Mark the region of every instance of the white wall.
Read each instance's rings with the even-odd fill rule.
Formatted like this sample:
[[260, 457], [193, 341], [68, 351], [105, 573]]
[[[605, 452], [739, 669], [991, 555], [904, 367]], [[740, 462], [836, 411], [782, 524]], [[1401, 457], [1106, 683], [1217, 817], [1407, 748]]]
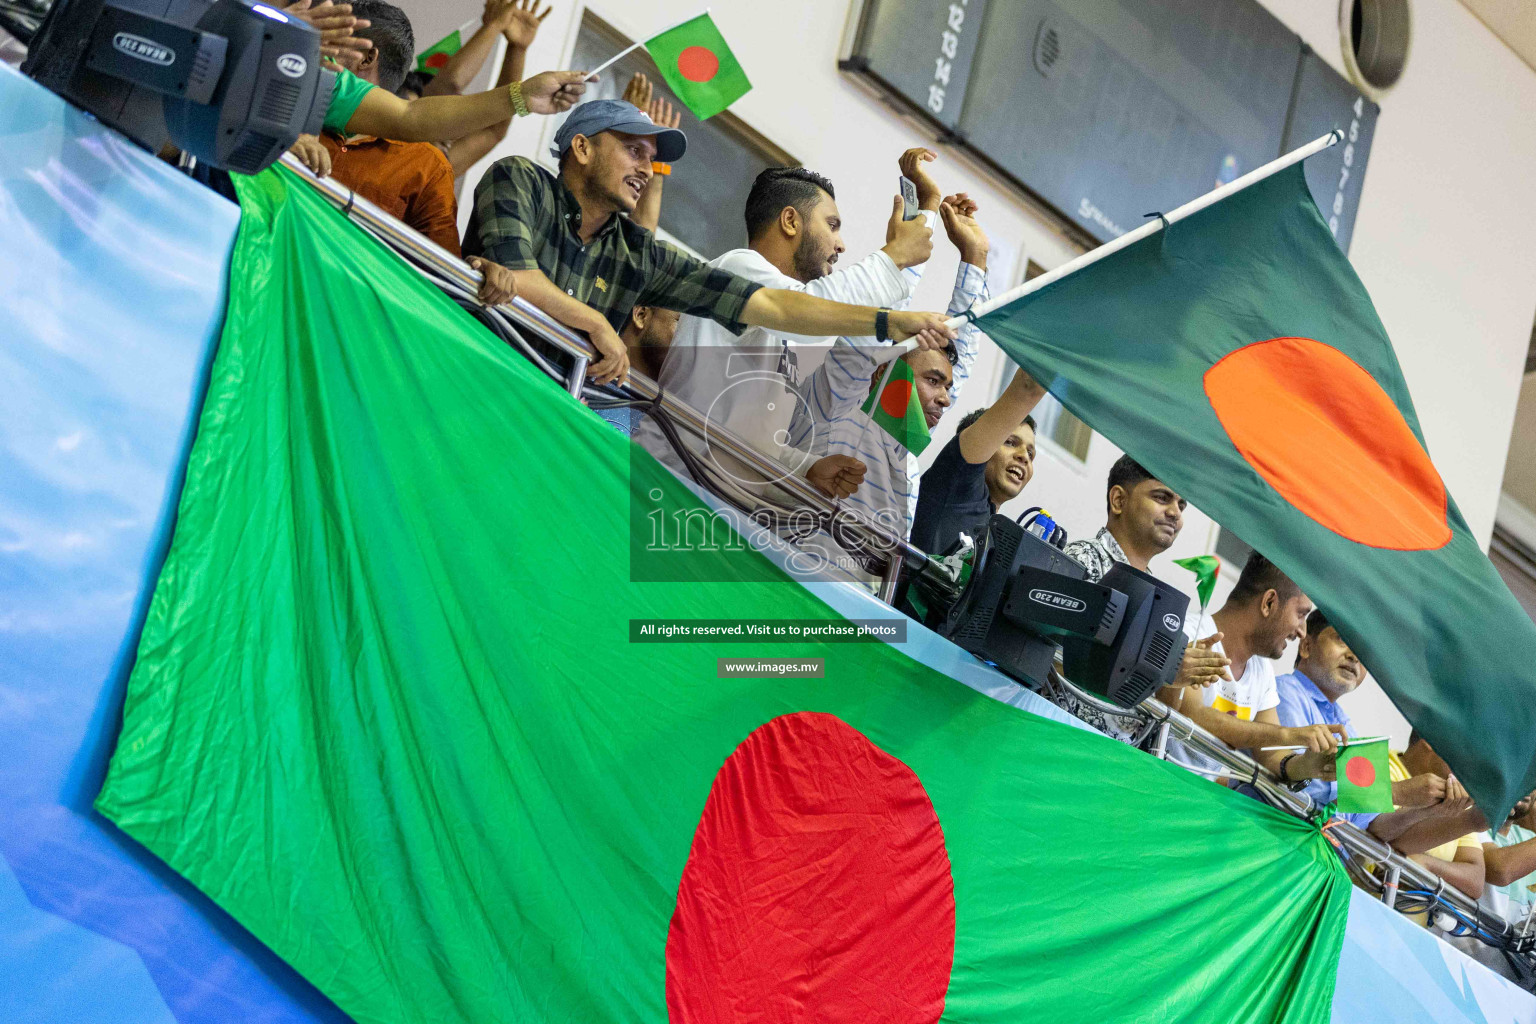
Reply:
[[[1350, 254], [1394, 342], [1424, 428], [1429, 450], [1476, 535], [1486, 543], [1494, 518], [1524, 358], [1536, 305], [1536, 98], [1536, 75], [1455, 0], [1414, 0], [1414, 49], [1401, 82], [1383, 100]], [[881, 245], [900, 151], [933, 137], [835, 70], [850, 4], [825, 0], [717, 0], [711, 12], [757, 87], [732, 108], [753, 128], [836, 182], [851, 256]], [[1003, 259], [1052, 267], [1077, 253], [1051, 221], [954, 152], [944, 150], [932, 173], [946, 191], [966, 189], [981, 203], [981, 217]], [[1049, 506], [1077, 536], [1102, 524], [1102, 480], [1118, 451], [1096, 437], [1085, 465], [1047, 448], [1024, 499]], [[1263, 0], [1275, 14], [1342, 73], [1336, 0]], [[698, 10], [698, 0], [591, 0], [591, 10], [635, 39]], [[529, 56], [529, 72], [563, 65], [579, 27], [581, 9], [560, 1]], [[1406, 738], [1406, 726], [1380, 693], [1367, 691], [1351, 698], [1351, 710], [1364, 729]], [[948, 250], [934, 260], [919, 296], [919, 305], [943, 308], [955, 261]], [[1216, 528], [1194, 511], [1171, 557], [1212, 549]], [[542, 128], [537, 119], [516, 122], [498, 156], [533, 152]], [[1001, 369], [995, 364], [979, 367], [978, 381], [949, 419], [989, 398]], [[683, 161], [675, 173], [708, 173]], [[1161, 570], [1178, 583], [1183, 573], [1164, 564]], [[475, 168], [466, 178], [471, 189], [483, 168]]]

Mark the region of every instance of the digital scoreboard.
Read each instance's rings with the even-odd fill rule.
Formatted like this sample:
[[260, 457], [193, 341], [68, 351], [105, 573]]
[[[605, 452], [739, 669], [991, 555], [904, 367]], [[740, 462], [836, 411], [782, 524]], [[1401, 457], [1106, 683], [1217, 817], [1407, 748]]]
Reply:
[[865, 76], [942, 128], [945, 142], [965, 146], [1088, 234], [1104, 242], [1134, 228], [1152, 211], [1168, 211], [1335, 127], [1345, 132], [1345, 142], [1309, 160], [1306, 169], [1313, 195], [1343, 250], [1348, 244], [1378, 109], [1255, 0], [1191, 3], [1184, 0], [866, 0], [848, 69]]

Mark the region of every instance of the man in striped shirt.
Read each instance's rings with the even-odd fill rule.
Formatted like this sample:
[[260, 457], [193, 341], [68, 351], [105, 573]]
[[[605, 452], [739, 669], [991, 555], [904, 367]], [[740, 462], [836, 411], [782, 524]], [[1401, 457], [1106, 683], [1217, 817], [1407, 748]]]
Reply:
[[[862, 411], [884, 363], [876, 363], [877, 347], [841, 338], [830, 349], [820, 368], [801, 382], [787, 444], [815, 456], [840, 455], [858, 460], [867, 467], [861, 486], [845, 499], [845, 507], [907, 538], [915, 515], [920, 471], [917, 458]], [[949, 350], [917, 350], [902, 357], [910, 365], [927, 425], [931, 432], [969, 378], [983, 335], [972, 323], [964, 325]], [[988, 298], [985, 274], [989, 243], [975, 216], [977, 204], [962, 192], [942, 200], [939, 213], [950, 241], [960, 250], [961, 261], [946, 315], [954, 317]], [[855, 575], [868, 576], [851, 565], [849, 556], [824, 534], [811, 546]], [[916, 277], [916, 267], [903, 272]]]

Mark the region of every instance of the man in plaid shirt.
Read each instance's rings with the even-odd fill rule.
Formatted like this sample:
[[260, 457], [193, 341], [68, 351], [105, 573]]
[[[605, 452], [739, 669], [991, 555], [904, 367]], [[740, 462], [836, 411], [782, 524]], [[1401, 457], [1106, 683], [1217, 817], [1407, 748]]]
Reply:
[[622, 381], [629, 370], [626, 350], [616, 332], [635, 305], [658, 307], [712, 319], [737, 334], [750, 325], [793, 334], [871, 336], [897, 341], [917, 336], [921, 348], [943, 349], [956, 336], [941, 314], [884, 310], [829, 301], [801, 292], [762, 286], [709, 266], [662, 242], [628, 219], [651, 177], [655, 160], [671, 163], [682, 156], [687, 145], [682, 131], [657, 125], [635, 106], [618, 100], [599, 100], [577, 106], [557, 133], [554, 153], [561, 160], [558, 178], [526, 158], [508, 157], [494, 164], [478, 186], [463, 251], [498, 263], [512, 271], [518, 294], [566, 326], [585, 332], [598, 353], [589, 373], [599, 383]]

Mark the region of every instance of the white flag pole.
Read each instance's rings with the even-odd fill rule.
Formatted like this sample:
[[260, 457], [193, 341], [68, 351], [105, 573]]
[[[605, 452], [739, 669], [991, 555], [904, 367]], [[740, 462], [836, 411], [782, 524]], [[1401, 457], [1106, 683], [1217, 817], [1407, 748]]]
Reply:
[[[1155, 220], [1151, 220], [1135, 229], [1013, 289], [973, 308], [971, 314], [978, 317], [1056, 282], [1121, 250], [1240, 191], [1341, 141], [1344, 133], [1337, 129], [1187, 203]], [[893, 352], [887, 359], [916, 349], [916, 340], [910, 339], [892, 346]], [[955, 329], [967, 321], [965, 316], [948, 320], [948, 326]]]
[[636, 42], [627, 47], [592, 71], [582, 81], [589, 81], [630, 53], [641, 47], [644, 43]]

